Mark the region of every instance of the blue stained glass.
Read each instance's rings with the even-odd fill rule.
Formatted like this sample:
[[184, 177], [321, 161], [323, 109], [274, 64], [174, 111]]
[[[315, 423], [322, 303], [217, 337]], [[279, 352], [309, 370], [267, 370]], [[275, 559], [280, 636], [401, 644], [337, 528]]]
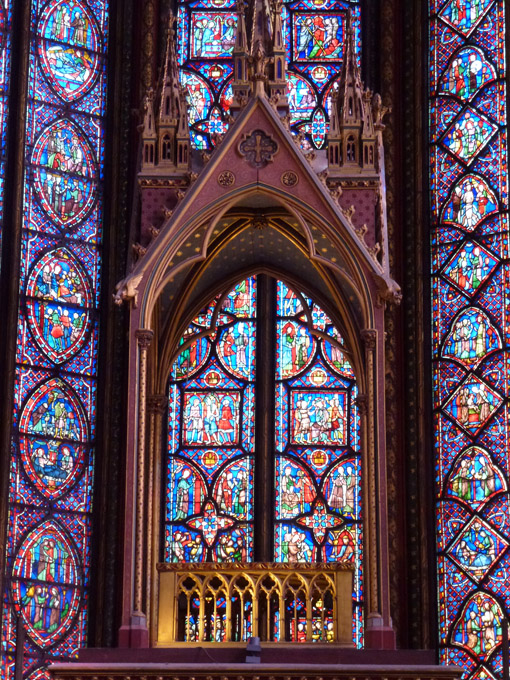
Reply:
[[5, 678], [12, 678], [16, 635], [15, 614], [20, 614], [27, 633], [24, 654], [25, 672], [32, 678], [45, 678], [47, 663], [72, 656], [86, 644], [95, 434], [99, 281], [103, 207], [102, 198], [106, 60], [108, 29], [108, 2], [104, 0], [33, 0], [31, 7], [32, 29], [27, 109], [24, 203], [23, 207], [21, 280], [14, 410], [14, 433], [9, 502], [9, 530], [2, 638], [5, 642]]
[[[193, 338], [194, 330], [209, 328], [209, 335], [189, 344], [187, 349], [178, 353], [171, 374], [170, 382], [165, 557], [168, 561], [251, 561], [253, 552], [254, 401], [255, 395], [251, 385], [255, 379], [256, 279], [247, 279], [236, 285], [227, 295], [219, 297], [199, 314], [184, 335], [182, 344], [186, 347], [186, 338]], [[211, 345], [205, 352], [204, 341]], [[210, 327], [215, 318], [216, 326]]]
[[[344, 344], [340, 334], [324, 311], [307, 298], [296, 294], [282, 282], [278, 282], [276, 381], [275, 387], [276, 407], [275, 443], [277, 451], [275, 478], [276, 491], [275, 508], [275, 560], [284, 562], [347, 561], [355, 563], [354, 610], [362, 605], [362, 558], [360, 497], [361, 481], [359, 438], [359, 417], [355, 403], [356, 389], [354, 374], [342, 350]], [[355, 625], [353, 632], [355, 643], [361, 646], [363, 630]], [[331, 342], [314, 334], [314, 329], [331, 335]], [[305, 320], [312, 318], [313, 327], [305, 326]]]
[[[165, 534], [165, 560], [170, 561], [251, 561], [255, 543], [254, 529], [258, 515], [270, 512], [274, 527], [274, 560], [289, 562], [352, 562], [355, 566], [353, 638], [359, 647], [362, 643], [361, 609], [363, 604], [360, 421], [356, 403], [357, 391], [355, 378], [342, 337], [327, 314], [307, 296], [278, 281], [274, 293], [264, 288], [262, 309], [268, 304], [276, 306], [276, 320], [270, 322], [273, 334], [271, 345], [256, 348], [261, 320], [257, 318], [257, 289], [255, 277], [238, 282], [228, 294], [219, 295], [191, 321], [177, 349], [169, 381], [168, 439]], [[263, 508], [255, 506], [254, 485], [257, 466], [272, 467], [271, 453], [260, 453], [256, 437], [255, 394], [260, 382], [275, 384], [275, 508]], [[266, 366], [257, 371], [256, 359], [259, 354], [275, 357], [275, 373]]]
[[[286, 0], [282, 12], [284, 39], [287, 51], [288, 93], [292, 131], [306, 136], [305, 144], [323, 149], [329, 122], [331, 91], [340, 73], [348, 11], [355, 31], [356, 50], [359, 61], [361, 53], [361, 10], [359, 2], [343, 0]], [[187, 90], [190, 115], [192, 145], [199, 149], [209, 149], [216, 144], [218, 135], [224, 134], [228, 127], [226, 118], [232, 99], [231, 79], [237, 17], [233, 0], [184, 0], [179, 3], [177, 26], [177, 50], [180, 67], [180, 77]], [[477, 76], [479, 82], [487, 82], [486, 71]]]
[[0, 251], [1, 253], [4, 200], [5, 158], [6, 150], [7, 128], [8, 99], [10, 87], [11, 45], [12, 0], [3, 0], [0, 4]]
[[508, 502], [508, 412], [503, 406], [508, 395], [509, 361], [507, 343], [508, 278], [502, 261], [508, 257], [507, 237], [501, 235], [502, 226], [507, 224], [508, 164], [506, 137], [505, 2], [488, 0], [465, 3], [452, 0], [430, 3], [430, 172], [432, 223], [432, 285], [433, 365], [434, 427], [437, 479], [437, 540], [440, 659], [463, 667], [465, 677], [486, 679], [501, 677], [501, 621], [510, 612], [510, 591], [508, 587], [508, 549], [510, 537]]

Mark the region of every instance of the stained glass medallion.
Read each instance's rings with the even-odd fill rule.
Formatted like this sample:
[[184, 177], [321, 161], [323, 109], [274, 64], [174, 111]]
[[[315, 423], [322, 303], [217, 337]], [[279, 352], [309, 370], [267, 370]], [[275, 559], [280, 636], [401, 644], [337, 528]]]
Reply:
[[440, 12], [440, 17], [452, 27], [467, 37], [473, 32], [484, 16], [484, 15], [491, 4], [493, 0], [476, 0], [472, 2], [460, 2], [457, 0], [449, 0]]
[[483, 578], [507, 548], [510, 543], [505, 539], [486, 522], [474, 517], [464, 528], [448, 551], [449, 556], [477, 583]]
[[26, 291], [26, 305], [28, 324], [36, 342], [44, 353], [56, 363], [60, 363], [79, 352], [87, 340], [91, 325], [92, 296], [89, 283], [81, 265], [69, 250], [63, 248], [45, 253], [36, 263], [28, 279]]
[[73, 393], [69, 386], [58, 380], [52, 379], [38, 387], [25, 404], [20, 419], [20, 448], [24, 470], [37, 489], [45, 498], [54, 499], [62, 496], [76, 480], [82, 471], [85, 455], [85, 447], [88, 437], [88, 428], [83, 407], [77, 395]]
[[443, 141], [445, 147], [460, 160], [469, 165], [483, 149], [498, 128], [483, 115], [472, 108], [468, 106], [460, 115], [450, 127]]
[[100, 58], [100, 33], [93, 15], [86, 5], [76, 0], [61, 0], [56, 3], [48, 3], [41, 15], [39, 27], [41, 38], [38, 45], [38, 54], [42, 69], [50, 85], [63, 100], [70, 102], [80, 98], [91, 89], [98, 74]]
[[462, 647], [482, 659], [487, 659], [501, 642], [502, 634], [501, 622], [503, 617], [501, 607], [497, 601], [487, 593], [480, 592], [470, 598], [462, 611], [461, 616], [454, 628], [452, 644]]
[[486, 503], [499, 493], [507, 490], [507, 482], [500, 468], [495, 465], [487, 451], [476, 446], [469, 448], [462, 452], [452, 469], [446, 483], [446, 494], [466, 503], [475, 510], [479, 510]]
[[484, 360], [487, 355], [502, 348], [502, 343], [498, 330], [483, 311], [475, 307], [468, 307], [459, 313], [455, 320], [451, 331], [446, 338], [442, 353], [443, 357], [456, 360], [468, 367], [475, 367]]
[[452, 416], [459, 425], [473, 435], [476, 435], [487, 423], [490, 418], [503, 402], [502, 396], [492, 389], [484, 382], [475, 377], [467, 379], [454, 393], [444, 406], [444, 411]]
[[464, 101], [469, 99], [476, 94], [478, 90], [496, 77], [494, 66], [487, 60], [483, 52], [479, 49], [471, 47], [461, 49], [456, 53], [452, 57], [440, 85], [441, 91], [455, 96]]
[[75, 549], [62, 527], [51, 521], [46, 521], [27, 535], [22, 543], [14, 560], [12, 593], [16, 608], [23, 618], [29, 635], [42, 649], [52, 645], [69, 630], [80, 605], [79, 564]]
[[293, 41], [293, 57], [295, 61], [307, 61], [340, 60], [342, 56], [342, 46], [344, 39], [346, 14], [316, 14], [296, 12], [292, 17]]
[[34, 189], [44, 211], [59, 227], [69, 229], [85, 218], [96, 200], [95, 188], [97, 173], [93, 152], [83, 133], [68, 119], [59, 119], [47, 127], [41, 134], [35, 144], [32, 158]]
[[232, 53], [235, 42], [235, 32], [237, 21], [237, 16], [235, 13], [225, 12], [218, 13], [208, 12], [191, 12], [191, 31], [192, 39], [190, 47], [190, 55], [191, 59], [201, 59], [214, 60], [220, 58], [228, 58]]

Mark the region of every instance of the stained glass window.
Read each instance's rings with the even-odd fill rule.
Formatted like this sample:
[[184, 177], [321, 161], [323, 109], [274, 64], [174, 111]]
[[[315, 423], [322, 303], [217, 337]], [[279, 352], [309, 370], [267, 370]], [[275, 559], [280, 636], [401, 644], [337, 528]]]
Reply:
[[99, 286], [103, 204], [102, 193], [104, 140], [105, 82], [108, 6], [106, 0], [33, 0], [31, 11], [31, 42], [27, 123], [19, 321], [9, 508], [9, 533], [7, 551], [7, 588], [4, 594], [2, 678], [13, 678], [17, 616], [21, 619], [26, 634], [23, 671], [26, 676], [41, 677], [48, 662], [72, 656], [85, 643], [89, 578], [92, 495], [96, 409]]
[[1, 243], [3, 216], [3, 201], [5, 170], [5, 162], [7, 131], [8, 99], [10, 82], [11, 42], [12, 0], [4, 0], [0, 2], [0, 253], [1, 251]]
[[[362, 559], [360, 427], [355, 376], [342, 337], [328, 315], [307, 296], [271, 279], [270, 288], [257, 286], [257, 279], [250, 277], [218, 297], [195, 318], [184, 333], [170, 374], [165, 539], [166, 561], [190, 561], [247, 562], [256, 560], [294, 563], [349, 561], [355, 563], [354, 608], [354, 640], [362, 645]], [[257, 470], [267, 469], [275, 478], [274, 508], [258, 508], [254, 499]], [[272, 553], [263, 556], [254, 529], [262, 512], [271, 514], [274, 547]], [[261, 431], [256, 414], [268, 407], [257, 402], [257, 392], [266, 386], [274, 393], [274, 418], [269, 417], [271, 431]], [[262, 453], [261, 439], [271, 442], [267, 454]], [[256, 310], [274, 310], [269, 321]], [[256, 357], [266, 357], [258, 367]]]
[[506, 402], [509, 376], [508, 331], [508, 163], [506, 118], [505, 7], [503, 0], [481, 0], [469, 2], [430, 0], [430, 172], [432, 231], [432, 286], [433, 362], [436, 462], [438, 584], [440, 651], [442, 662], [463, 666], [466, 678], [502, 677], [501, 620], [509, 614], [510, 598], [508, 583], [510, 533], [508, 496], [509, 448], [509, 417]]
[[[307, 144], [319, 148], [324, 147], [328, 125], [332, 88], [340, 73], [347, 16], [349, 12], [355, 33], [357, 54], [361, 52], [361, 12], [359, 0], [286, 0], [283, 10], [283, 26], [287, 55], [288, 83], [287, 90], [290, 108], [292, 131], [303, 133]], [[187, 91], [193, 147], [201, 149], [211, 148], [228, 128], [226, 117], [232, 101], [232, 58], [237, 20], [235, 0], [187, 0], [180, 3], [178, 14], [178, 53], [181, 81]]]

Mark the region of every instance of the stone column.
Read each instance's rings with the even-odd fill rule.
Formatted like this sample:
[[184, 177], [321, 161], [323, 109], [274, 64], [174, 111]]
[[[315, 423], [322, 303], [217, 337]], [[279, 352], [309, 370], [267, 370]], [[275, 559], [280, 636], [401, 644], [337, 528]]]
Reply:
[[[135, 332], [138, 348], [138, 407], [136, 473], [136, 514], [135, 529], [134, 592], [132, 620], [132, 646], [148, 647], [147, 617], [144, 611], [144, 600], [143, 583], [145, 571], [144, 564], [145, 547], [144, 542], [145, 514], [145, 482], [146, 462], [145, 458], [146, 438], [146, 405], [147, 383], [147, 352], [153, 337], [153, 331], [146, 329], [139, 329]], [[137, 636], [133, 635], [135, 629], [139, 632]]]
[[393, 649], [395, 645], [395, 638], [391, 623], [389, 608], [389, 591], [387, 555], [387, 515], [385, 481], [385, 475], [380, 476], [385, 464], [385, 437], [384, 416], [384, 373], [381, 369], [379, 358], [384, 351], [384, 344], [377, 329], [364, 329], [361, 334], [365, 350], [366, 380], [366, 393], [357, 399], [363, 421], [364, 455], [364, 498], [365, 510], [364, 514], [365, 556], [365, 647], [375, 649]]
[[146, 615], [149, 622], [149, 634], [154, 640], [157, 607], [158, 589], [156, 566], [159, 552], [158, 535], [160, 504], [159, 500], [162, 496], [161, 482], [163, 417], [166, 411], [167, 401], [166, 395], [159, 394], [148, 397], [147, 402], [147, 408], [149, 415], [149, 446], [147, 506], [147, 522], [146, 545], [148, 561], [146, 588]]

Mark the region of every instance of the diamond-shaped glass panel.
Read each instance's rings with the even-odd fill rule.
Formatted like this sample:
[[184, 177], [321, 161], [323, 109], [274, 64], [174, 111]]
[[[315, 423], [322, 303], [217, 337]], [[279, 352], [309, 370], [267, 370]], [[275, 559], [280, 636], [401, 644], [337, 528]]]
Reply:
[[460, 2], [457, 0], [449, 0], [443, 8], [440, 14], [442, 19], [460, 33], [466, 37], [471, 34], [481, 21], [489, 6], [492, 4], [493, 0], [474, 0], [471, 2]]
[[469, 297], [473, 296], [481, 285], [487, 280], [494, 270], [498, 263], [498, 260], [480, 245], [474, 242], [467, 242], [457, 251], [445, 268], [443, 273], [453, 284]]
[[478, 518], [473, 518], [459, 535], [448, 551], [450, 558], [474, 580], [478, 583], [508, 547], [509, 543], [485, 522]]
[[474, 436], [482, 429], [503, 401], [502, 397], [484, 382], [474, 376], [469, 376], [459, 387], [445, 404], [444, 409], [462, 428]]
[[490, 139], [497, 130], [497, 126], [491, 122], [484, 116], [471, 107], [466, 107], [449, 128], [442, 142], [445, 147], [459, 160], [467, 164], [471, 163], [487, 144]]

